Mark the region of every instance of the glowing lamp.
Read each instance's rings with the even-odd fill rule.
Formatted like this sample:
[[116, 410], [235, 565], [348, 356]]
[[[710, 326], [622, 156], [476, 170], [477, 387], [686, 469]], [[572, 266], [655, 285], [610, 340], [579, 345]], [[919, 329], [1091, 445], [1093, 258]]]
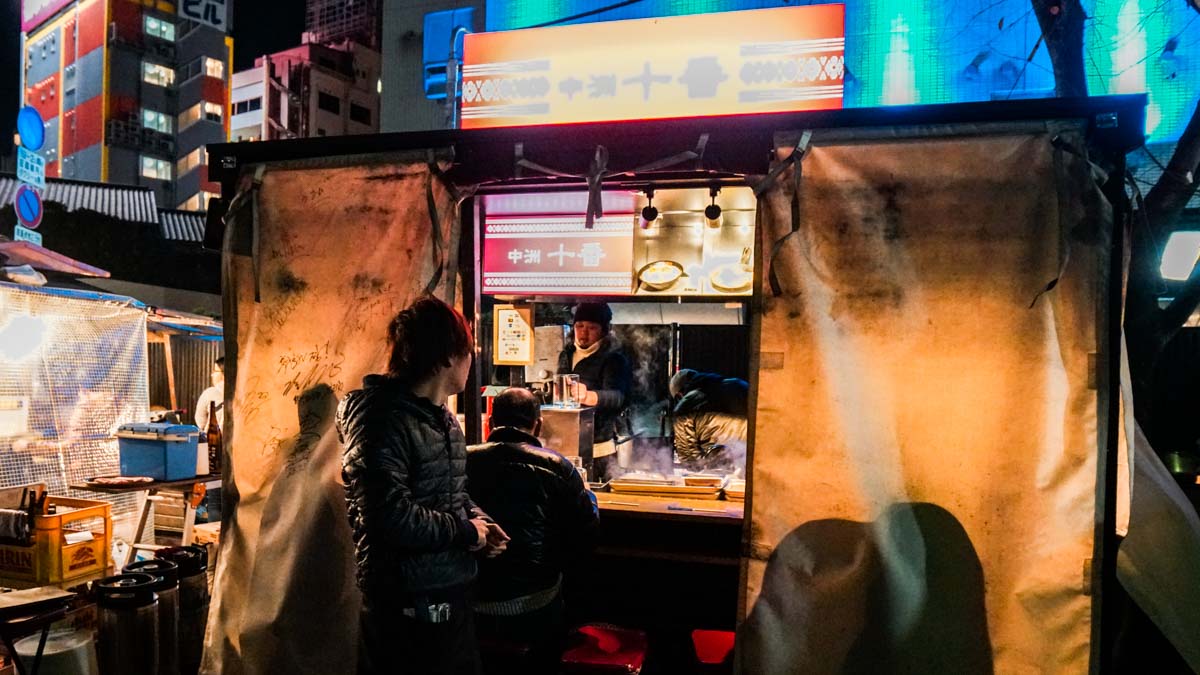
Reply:
[[1200, 231], [1176, 231], [1171, 234], [1164, 249], [1160, 266], [1161, 276], [1165, 279], [1183, 281], [1189, 278], [1200, 256]]

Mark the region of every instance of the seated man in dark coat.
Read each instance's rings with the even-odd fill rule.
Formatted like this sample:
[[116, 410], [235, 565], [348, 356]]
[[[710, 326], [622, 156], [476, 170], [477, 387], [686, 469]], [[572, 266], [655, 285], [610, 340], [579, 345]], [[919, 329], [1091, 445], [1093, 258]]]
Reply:
[[669, 385], [672, 398], [675, 402], [673, 412], [676, 458], [685, 467], [693, 470], [712, 469], [744, 469], [747, 432], [748, 384], [743, 380], [684, 369], [673, 375]]
[[561, 589], [563, 571], [591, 547], [599, 517], [595, 495], [587, 489], [575, 467], [559, 453], [541, 447], [537, 438], [541, 425], [540, 406], [529, 390], [506, 389], [494, 399], [490, 433], [485, 444], [469, 448], [467, 461], [468, 489], [471, 496], [511, 537], [504, 555], [480, 561], [480, 575], [475, 606], [479, 635], [532, 645], [539, 672], [549, 672], [557, 662], [565, 634], [564, 607]]

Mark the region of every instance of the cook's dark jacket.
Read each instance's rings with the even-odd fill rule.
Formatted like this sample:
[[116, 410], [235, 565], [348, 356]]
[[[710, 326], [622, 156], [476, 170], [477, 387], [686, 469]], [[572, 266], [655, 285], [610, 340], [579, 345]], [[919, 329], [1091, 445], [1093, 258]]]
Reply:
[[404, 602], [423, 592], [468, 584], [477, 574], [476, 560], [469, 549], [479, 538], [469, 518], [483, 515], [470, 500], [466, 490], [466, 441], [456, 420], [447, 409], [416, 396], [403, 384], [386, 376], [372, 375], [365, 377], [363, 389], [350, 392], [339, 406], [336, 422], [340, 438], [344, 445], [343, 468], [349, 519], [355, 541], [358, 583], [369, 603]]
[[490, 433], [487, 443], [469, 448], [467, 465], [471, 495], [476, 502], [484, 506], [511, 538], [504, 555], [482, 561], [478, 597], [483, 601], [508, 600], [550, 588], [564, 569], [576, 562], [592, 545], [598, 523], [596, 498], [585, 486], [574, 466], [559, 453], [542, 448], [535, 437], [512, 427], [500, 427]]
[[626, 408], [632, 385], [632, 370], [629, 362], [612, 336], [605, 336], [596, 352], [582, 359], [575, 367], [571, 366], [576, 347], [572, 341], [560, 354], [557, 374], [578, 374], [582, 383], [589, 389], [597, 393], [598, 401], [595, 408], [594, 442], [599, 443], [612, 440], [618, 435], [618, 422], [621, 412]]

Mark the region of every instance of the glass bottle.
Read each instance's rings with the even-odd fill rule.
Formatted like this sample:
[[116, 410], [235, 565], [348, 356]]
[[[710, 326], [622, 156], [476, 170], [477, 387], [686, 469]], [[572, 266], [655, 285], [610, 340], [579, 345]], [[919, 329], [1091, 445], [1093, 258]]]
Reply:
[[210, 410], [208, 427], [207, 432], [207, 439], [209, 459], [209, 474], [221, 474], [222, 447], [222, 436], [221, 429], [217, 421], [217, 406], [216, 402], [210, 402]]

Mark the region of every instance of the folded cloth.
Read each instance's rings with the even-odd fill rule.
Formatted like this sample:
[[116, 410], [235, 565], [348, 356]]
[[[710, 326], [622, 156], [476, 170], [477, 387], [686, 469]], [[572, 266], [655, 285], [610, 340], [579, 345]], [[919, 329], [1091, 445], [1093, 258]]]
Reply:
[[14, 509], [0, 509], [0, 539], [7, 539], [21, 541], [27, 541], [30, 534], [29, 515], [26, 511]]
[[47, 282], [47, 278], [31, 266], [27, 264], [18, 266], [5, 266], [2, 268], [3, 276], [8, 280], [17, 283], [27, 285], [44, 286]]

